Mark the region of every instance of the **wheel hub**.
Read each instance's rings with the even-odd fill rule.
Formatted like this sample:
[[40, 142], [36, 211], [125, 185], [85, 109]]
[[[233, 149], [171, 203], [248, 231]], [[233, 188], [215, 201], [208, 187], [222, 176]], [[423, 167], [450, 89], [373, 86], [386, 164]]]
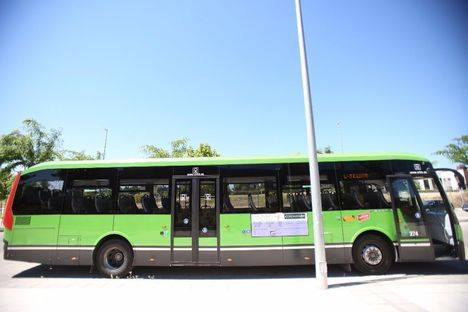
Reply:
[[366, 263], [373, 266], [380, 264], [383, 258], [383, 256], [382, 252], [378, 246], [374, 245], [366, 245], [362, 252], [362, 258], [364, 261]]
[[123, 257], [122, 253], [119, 252], [114, 255], [114, 260], [116, 261], [120, 261], [124, 258]]
[[124, 264], [125, 256], [124, 258], [124, 253], [120, 250], [116, 248], [112, 248], [112, 249], [107, 250], [104, 256], [105, 262], [105, 264], [109, 269], [114, 270], [118, 269]]

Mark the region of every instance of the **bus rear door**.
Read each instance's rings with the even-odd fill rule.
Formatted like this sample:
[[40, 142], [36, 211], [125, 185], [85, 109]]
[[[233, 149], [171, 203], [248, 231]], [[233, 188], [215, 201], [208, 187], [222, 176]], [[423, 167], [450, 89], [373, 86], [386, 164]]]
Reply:
[[219, 176], [173, 176], [172, 188], [173, 192], [172, 197], [172, 216], [171, 261], [172, 265], [214, 265], [219, 264], [220, 260], [219, 231], [218, 227], [219, 221]]

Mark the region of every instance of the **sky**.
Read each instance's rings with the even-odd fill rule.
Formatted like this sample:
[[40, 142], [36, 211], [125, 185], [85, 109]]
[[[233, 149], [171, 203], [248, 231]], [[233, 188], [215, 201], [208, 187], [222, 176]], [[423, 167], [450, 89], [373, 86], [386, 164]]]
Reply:
[[[48, 128], [62, 129], [63, 148], [94, 153], [103, 149], [105, 128], [109, 129], [106, 159], [144, 158], [140, 147], [148, 143], [167, 148], [171, 140], [187, 136], [193, 144], [208, 142], [224, 156], [255, 155], [285, 155], [306, 152], [306, 137], [294, 0], [106, 1], [28, 1], [0, 0], [0, 135], [19, 128], [23, 119], [34, 118]], [[455, 138], [468, 133], [468, 1], [411, 0], [303, 1], [303, 14], [318, 148], [330, 145], [335, 152], [371, 152], [392, 151], [422, 154], [442, 166], [450, 165], [449, 161], [432, 154]]]

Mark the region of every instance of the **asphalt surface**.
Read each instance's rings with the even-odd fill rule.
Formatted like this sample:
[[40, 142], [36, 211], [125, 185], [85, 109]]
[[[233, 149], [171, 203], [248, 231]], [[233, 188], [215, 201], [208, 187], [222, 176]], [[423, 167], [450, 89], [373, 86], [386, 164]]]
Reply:
[[[66, 311], [100, 310], [125, 311], [139, 309], [152, 310], [223, 311], [297, 311], [314, 308], [355, 310], [414, 311], [468, 311], [468, 261], [447, 261], [427, 263], [411, 263], [395, 264], [386, 276], [362, 276], [355, 272], [349, 272], [340, 266], [329, 266], [329, 290], [321, 291], [316, 288], [314, 268], [310, 266], [292, 267], [225, 268], [135, 268], [131, 277], [124, 279], [104, 279], [87, 267], [53, 267], [23, 262], [7, 261], [0, 259], [0, 311]], [[468, 222], [462, 222], [465, 237], [468, 238]]]

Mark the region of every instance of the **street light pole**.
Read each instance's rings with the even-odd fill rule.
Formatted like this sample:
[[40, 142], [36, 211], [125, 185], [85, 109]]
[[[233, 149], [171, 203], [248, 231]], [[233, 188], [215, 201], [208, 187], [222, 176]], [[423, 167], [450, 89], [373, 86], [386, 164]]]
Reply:
[[327, 275], [327, 267], [323, 231], [322, 208], [318, 165], [316, 144], [312, 104], [311, 99], [307, 60], [302, 18], [301, 1], [295, 0], [299, 48], [301, 64], [302, 84], [307, 132], [309, 163], [311, 194], [311, 199], [313, 210], [314, 241], [315, 261], [315, 265], [317, 284], [319, 288], [324, 289], [328, 288]]
[[108, 134], [108, 130], [107, 128], [103, 129], [105, 130], [105, 139], [104, 144], [103, 155], [103, 159], [104, 161], [106, 156], [107, 140]]
[[338, 131], [339, 133], [340, 141], [341, 149], [341, 153], [345, 152], [344, 151], [343, 146], [343, 136], [342, 132], [341, 121], [338, 121], [337, 124]]

